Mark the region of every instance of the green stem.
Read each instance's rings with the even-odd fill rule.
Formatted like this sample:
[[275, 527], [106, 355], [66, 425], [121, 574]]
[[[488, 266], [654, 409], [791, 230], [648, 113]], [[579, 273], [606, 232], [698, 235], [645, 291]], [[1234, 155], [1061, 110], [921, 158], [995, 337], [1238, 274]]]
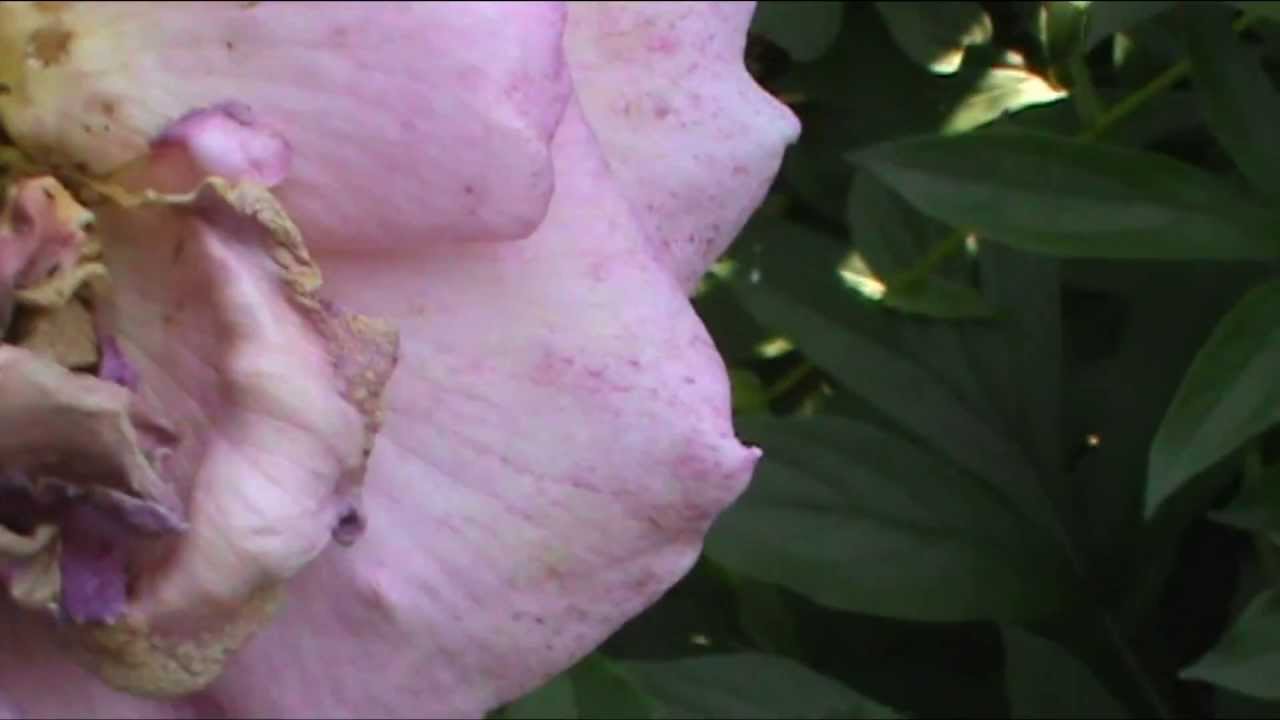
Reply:
[[888, 287], [898, 290], [907, 290], [922, 282], [947, 260], [963, 251], [967, 233], [957, 231], [952, 233], [941, 241], [931, 247], [924, 258], [906, 271], [900, 272], [886, 283]]
[[1170, 702], [1153, 682], [1140, 659], [1114, 620], [1112, 614], [1104, 608], [1098, 608], [1099, 615], [1105, 627], [1107, 640], [1111, 643], [1121, 662], [1134, 678], [1141, 693], [1157, 718], [1168, 719], [1178, 717], [1178, 713]]
[[771, 403], [783, 396], [807, 377], [815, 368], [808, 360], [801, 360], [796, 366], [791, 369], [769, 388], [766, 394], [766, 400]]
[[1092, 75], [1082, 54], [1075, 54], [1067, 61], [1067, 71], [1069, 75], [1071, 84], [1071, 96], [1075, 107], [1082, 123], [1089, 126], [1097, 125], [1104, 113], [1104, 107], [1092, 79]]
[[[1169, 68], [1135, 92], [1127, 96], [1106, 112], [1089, 128], [1079, 135], [1079, 139], [1092, 140], [1102, 136], [1120, 122], [1157, 96], [1170, 89], [1188, 76], [1191, 69], [1191, 61], [1184, 59]], [[1233, 24], [1233, 30], [1238, 33], [1244, 30], [1258, 20], [1259, 16], [1246, 13]]]

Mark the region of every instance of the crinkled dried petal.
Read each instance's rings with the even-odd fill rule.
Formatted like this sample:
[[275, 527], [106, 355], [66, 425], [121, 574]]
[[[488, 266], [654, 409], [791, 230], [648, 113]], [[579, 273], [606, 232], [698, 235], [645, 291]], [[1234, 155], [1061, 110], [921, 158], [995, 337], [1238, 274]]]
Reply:
[[186, 484], [190, 530], [178, 540], [172, 553], [138, 571], [125, 620], [108, 627], [79, 632], [84, 661], [111, 684], [141, 694], [174, 695], [198, 690], [218, 675], [227, 657], [271, 616], [281, 596], [281, 584], [320, 552], [358, 500], [365, 464], [379, 420], [379, 398], [396, 353], [394, 332], [374, 320], [343, 314], [313, 295], [320, 278], [294, 226], [262, 187], [213, 179], [188, 196], [152, 206], [102, 211], [106, 258], [117, 284], [115, 331], [139, 361], [143, 392], [169, 411], [186, 439], [171, 460]]
[[[145, 155], [149, 143], [190, 110], [222, 103], [248, 110], [267, 126], [285, 130], [294, 154], [293, 173], [280, 194], [314, 246], [349, 244], [357, 227], [360, 241], [384, 248], [431, 239], [507, 239], [525, 236], [541, 220], [553, 186], [547, 145], [570, 92], [561, 54], [564, 8], [547, 3], [255, 2], [95, 2], [91, 3], [11, 3], [0, 7], [0, 79], [9, 91], [0, 96], [0, 114], [9, 133], [35, 155], [58, 158], [100, 172]], [[376, 190], [364, 181], [373, 176], [381, 180]]]
[[367, 531], [353, 547], [326, 551], [290, 583], [290, 599], [278, 618], [246, 647], [210, 691], [232, 716], [478, 716], [572, 663], [671, 586], [693, 563], [710, 520], [745, 486], [758, 453], [741, 446], [732, 435], [725, 368], [680, 287], [652, 256], [606, 170], [580, 114], [571, 108], [556, 140], [557, 194], [547, 221], [529, 240], [514, 244], [472, 245], [405, 257], [319, 255], [331, 294], [356, 307], [393, 318], [402, 331], [402, 359], [387, 393], [386, 422], [373, 456], [365, 496]]
[[613, 174], [658, 259], [672, 271], [686, 289], [692, 289], [706, 268], [722, 253], [763, 198], [778, 169], [785, 147], [797, 138], [799, 125], [792, 112], [757, 85], [744, 66], [744, 47], [754, 2], [586, 2], [572, 4], [566, 34], [566, 51], [575, 88]]
[[177, 515], [180, 503], [170, 484], [157, 472], [151, 450], [171, 446], [174, 440], [164, 423], [126, 389], [86, 374], [69, 371], [54, 361], [16, 346], [0, 344], [0, 430], [0, 452], [7, 472], [19, 471], [33, 476], [50, 475], [86, 490], [97, 488], [112, 490], [157, 503]]

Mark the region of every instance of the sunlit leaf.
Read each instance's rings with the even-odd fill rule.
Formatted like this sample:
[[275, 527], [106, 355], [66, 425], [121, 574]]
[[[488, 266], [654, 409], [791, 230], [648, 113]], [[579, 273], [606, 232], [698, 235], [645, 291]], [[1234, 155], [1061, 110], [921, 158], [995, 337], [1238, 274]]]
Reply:
[[938, 74], [950, 74], [956, 72], [962, 64], [967, 47], [990, 42], [994, 29], [990, 18], [978, 3], [974, 2], [876, 2], [875, 4], [900, 48], [915, 61]]
[[1052, 103], [1067, 97], [1068, 93], [1064, 89], [1051, 85], [1042, 77], [1022, 68], [1012, 67], [993, 67], [985, 73], [974, 88], [954, 109], [943, 125], [942, 132], [950, 134], [968, 131], [986, 124], [1002, 116], [1033, 106]]
[[852, 159], [875, 174], [923, 212], [964, 230], [1023, 249], [1068, 257], [1159, 258], [1270, 258], [1280, 256], [1280, 213], [1247, 201], [1238, 191], [1213, 176], [1162, 155], [1067, 139], [1060, 136], [1024, 131], [1003, 130], [977, 132], [947, 137], [925, 137], [886, 143], [855, 154]]
[[1053, 0], [1041, 3], [1037, 21], [1037, 32], [1044, 46], [1047, 59], [1052, 63], [1059, 63], [1083, 50], [1086, 34], [1088, 8], [1091, 3], [1085, 2], [1071, 2], [1064, 0]]
[[798, 141], [785, 155], [782, 174], [788, 186], [808, 208], [836, 221], [842, 220], [852, 172], [841, 154], [905, 133], [935, 131], [985, 69], [986, 53], [970, 52], [971, 58], [956, 75], [936, 76], [900, 51], [874, 4], [847, 3], [840, 35], [832, 49], [814, 62], [797, 64], [776, 82], [776, 93], [804, 99], [795, 106], [804, 128]]
[[994, 313], [980, 293], [972, 287], [935, 273], [929, 273], [910, 282], [888, 281], [915, 263], [941, 228], [933, 221], [918, 214], [872, 177], [863, 174], [858, 177], [850, 194], [848, 206], [848, 223], [853, 242], [860, 249], [850, 253], [837, 268], [841, 278], [865, 297], [897, 311], [926, 317], [952, 319], [990, 318]]
[[887, 286], [882, 278], [873, 271], [859, 252], [855, 251], [837, 268], [837, 272], [846, 283], [869, 300], [883, 304], [887, 308], [914, 315], [950, 320], [989, 318], [994, 315], [994, 311], [977, 291], [970, 287], [938, 277], [926, 277], [908, 285]]
[[1280, 420], [1280, 322], [1280, 280], [1254, 288], [1222, 319], [1198, 354], [1184, 378], [1152, 444], [1146, 506], [1149, 513], [1193, 476]]
[[1280, 592], [1269, 590], [1255, 598], [1210, 652], [1182, 672], [1184, 678], [1203, 680], [1235, 691], [1269, 700], [1280, 700]]

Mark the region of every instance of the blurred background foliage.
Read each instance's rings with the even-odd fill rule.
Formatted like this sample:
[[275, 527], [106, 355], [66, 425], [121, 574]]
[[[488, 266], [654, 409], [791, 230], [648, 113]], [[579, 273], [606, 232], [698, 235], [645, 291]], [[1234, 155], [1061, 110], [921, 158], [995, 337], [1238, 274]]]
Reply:
[[685, 580], [583, 662], [496, 714], [502, 717], [1280, 717], [1280, 403], [1280, 94], [1280, 2], [933, 2], [843, 3], [761, 2], [747, 47], [747, 65], [762, 85], [801, 116], [804, 128], [768, 198], [723, 261], [708, 274], [694, 301], [730, 367], [739, 434], [767, 451], [749, 491], [714, 525], [701, 560]]

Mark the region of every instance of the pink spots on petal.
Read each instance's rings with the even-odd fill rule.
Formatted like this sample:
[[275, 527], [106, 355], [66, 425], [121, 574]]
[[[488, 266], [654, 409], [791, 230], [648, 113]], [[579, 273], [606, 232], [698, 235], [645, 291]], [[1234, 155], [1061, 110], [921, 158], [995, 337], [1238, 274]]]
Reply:
[[673, 34], [656, 34], [650, 38], [646, 44], [646, 49], [653, 53], [666, 54], [673, 54], [679, 50], [680, 43], [677, 35]]

